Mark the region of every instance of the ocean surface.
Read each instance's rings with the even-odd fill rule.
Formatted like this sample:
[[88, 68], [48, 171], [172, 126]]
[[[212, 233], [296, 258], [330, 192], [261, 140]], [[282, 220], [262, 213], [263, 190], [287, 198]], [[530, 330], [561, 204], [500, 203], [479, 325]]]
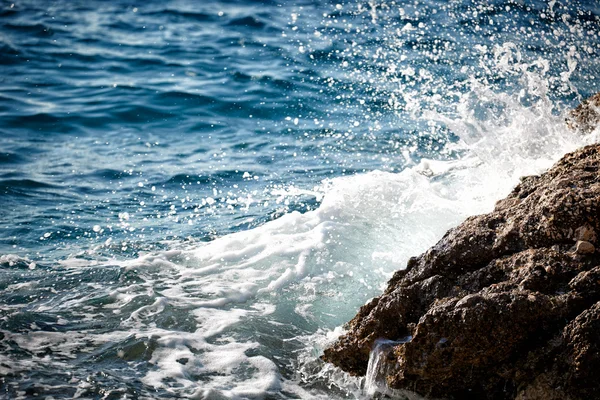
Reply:
[[600, 89], [600, 3], [596, 1], [470, 0], [323, 1], [309, 0], [98, 1], [0, 0], [0, 398], [91, 399], [314, 399], [369, 398], [367, 379], [352, 377], [318, 360], [323, 348], [343, 332], [343, 326], [367, 300], [381, 292], [393, 272], [437, 241], [445, 231], [470, 215], [487, 212], [525, 175], [541, 172], [568, 151], [599, 139], [597, 133], [583, 137], [564, 128], [565, 112]]

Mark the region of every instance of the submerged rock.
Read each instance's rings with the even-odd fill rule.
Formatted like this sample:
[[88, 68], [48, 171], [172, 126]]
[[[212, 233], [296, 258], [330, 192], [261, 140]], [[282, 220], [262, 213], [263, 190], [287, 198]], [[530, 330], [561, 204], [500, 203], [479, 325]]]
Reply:
[[600, 389], [600, 255], [595, 250], [600, 229], [600, 145], [592, 145], [568, 154], [547, 172], [539, 176], [525, 177], [507, 198], [498, 202], [492, 213], [469, 218], [459, 226], [451, 230], [434, 246], [425, 253], [409, 261], [406, 269], [396, 272], [384, 293], [363, 306], [347, 326], [347, 333], [323, 353], [323, 359], [354, 375], [366, 374], [370, 353], [376, 341], [398, 341], [410, 336], [412, 340], [396, 344], [385, 359], [386, 382], [391, 388], [411, 390], [428, 397], [462, 399], [581, 399], [598, 398]]

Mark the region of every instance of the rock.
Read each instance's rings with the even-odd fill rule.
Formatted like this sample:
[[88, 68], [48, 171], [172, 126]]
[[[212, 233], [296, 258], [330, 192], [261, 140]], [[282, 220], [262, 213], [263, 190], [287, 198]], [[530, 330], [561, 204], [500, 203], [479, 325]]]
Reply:
[[600, 93], [598, 93], [585, 100], [573, 110], [569, 112], [566, 121], [568, 127], [573, 130], [579, 131], [583, 133], [588, 133], [593, 131], [597, 127], [600, 122]]
[[576, 229], [574, 233], [575, 233], [575, 239], [577, 240], [586, 241], [592, 243], [596, 243], [597, 239], [596, 233], [595, 233], [593, 229], [590, 225], [586, 224]]
[[472, 217], [448, 232], [436, 245], [420, 256], [411, 258], [405, 270], [397, 271], [383, 294], [364, 305], [346, 327], [348, 332], [326, 349], [322, 358], [355, 375], [365, 375], [371, 349], [377, 339], [400, 341], [407, 337], [413, 339], [395, 345], [386, 360], [386, 381], [391, 388], [412, 390], [423, 396], [456, 399], [580, 399], [597, 398], [600, 391], [600, 309], [600, 256], [595, 251], [596, 234], [600, 229], [600, 145], [592, 145], [568, 154], [543, 175], [525, 177], [506, 199], [499, 201], [492, 213]]
[[595, 252], [595, 246], [589, 242], [581, 240], [576, 243], [576, 253], [581, 254], [590, 254]]

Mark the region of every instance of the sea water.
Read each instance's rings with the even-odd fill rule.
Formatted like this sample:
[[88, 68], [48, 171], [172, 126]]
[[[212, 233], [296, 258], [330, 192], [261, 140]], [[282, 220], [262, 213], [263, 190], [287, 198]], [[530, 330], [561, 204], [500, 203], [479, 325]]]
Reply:
[[343, 332], [343, 326], [367, 300], [381, 292], [390, 276], [469, 215], [487, 212], [525, 175], [542, 172], [566, 152], [597, 140], [597, 132], [585, 137], [565, 130], [565, 112], [600, 88], [600, 4], [595, 1], [470, 1], [466, 0], [328, 1], [187, 1], [9, 0], [0, 4], [0, 398], [84, 398], [309, 399], [368, 398], [373, 387], [319, 360], [323, 349]]

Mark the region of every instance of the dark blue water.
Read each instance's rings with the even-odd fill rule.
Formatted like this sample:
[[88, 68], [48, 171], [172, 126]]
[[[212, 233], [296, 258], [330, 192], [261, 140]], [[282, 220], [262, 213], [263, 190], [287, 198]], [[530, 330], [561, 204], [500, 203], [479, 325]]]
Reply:
[[[565, 111], [600, 89], [600, 4], [594, 1], [394, 1], [321, 2], [317, 1], [26, 1], [0, 1], [0, 353], [0, 397], [21, 398], [40, 396], [95, 398], [245, 398], [258, 397], [287, 398], [362, 396], [361, 383], [319, 364], [316, 342], [352, 316], [358, 306], [377, 293], [391, 272], [437, 237], [450, 224], [493, 203], [478, 178], [501, 191], [518, 181], [518, 174], [538, 171], [580, 141], [560, 126]], [[438, 166], [473, 158], [480, 160], [453, 173], [436, 175]], [[487, 179], [475, 165], [484, 165], [499, 175]], [[431, 200], [430, 208], [415, 207]]]

